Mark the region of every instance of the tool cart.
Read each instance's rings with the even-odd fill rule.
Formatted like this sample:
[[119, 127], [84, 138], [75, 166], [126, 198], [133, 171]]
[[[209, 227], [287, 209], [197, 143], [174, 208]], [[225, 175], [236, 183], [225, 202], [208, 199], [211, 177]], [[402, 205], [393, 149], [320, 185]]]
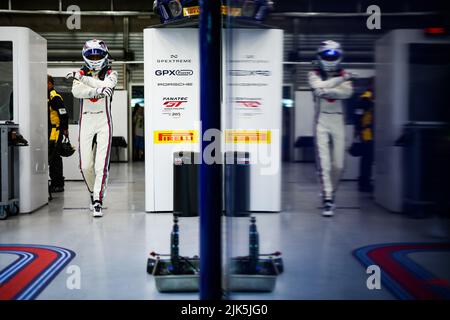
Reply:
[[19, 151], [17, 147], [28, 145], [21, 135], [17, 133], [19, 125], [10, 123], [0, 124], [0, 188], [1, 192], [0, 205], [0, 220], [4, 220], [11, 215], [19, 214]]

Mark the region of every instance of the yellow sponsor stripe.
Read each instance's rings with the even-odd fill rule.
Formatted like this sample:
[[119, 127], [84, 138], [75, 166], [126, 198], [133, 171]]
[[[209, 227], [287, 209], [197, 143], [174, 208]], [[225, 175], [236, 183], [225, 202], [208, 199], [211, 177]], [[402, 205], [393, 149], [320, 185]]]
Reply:
[[168, 144], [189, 143], [198, 143], [198, 130], [161, 130], [159, 131], [154, 131], [153, 137], [155, 144]]
[[226, 143], [232, 143], [239, 144], [237, 143], [254, 144], [271, 144], [271, 130], [227, 130], [225, 139]]
[[[242, 15], [242, 10], [241, 8], [233, 7], [229, 8], [228, 6], [223, 5], [221, 9], [223, 15], [228, 15], [228, 11], [230, 14], [230, 16], [237, 17]], [[200, 8], [199, 6], [195, 6], [193, 7], [189, 7], [183, 8], [183, 16], [188, 17], [194, 16], [198, 16], [200, 13]]]
[[229, 11], [230, 15], [231, 16], [235, 17], [237, 16], [241, 16], [242, 14], [242, 10], [241, 8], [233, 7], [232, 6], [229, 10], [229, 7], [224, 5], [222, 7], [222, 13], [223, 15], [227, 15]]
[[198, 6], [193, 6], [195, 7], [191, 7], [183, 8], [183, 15], [187, 17], [190, 16], [198, 16], [200, 13], [200, 7]]

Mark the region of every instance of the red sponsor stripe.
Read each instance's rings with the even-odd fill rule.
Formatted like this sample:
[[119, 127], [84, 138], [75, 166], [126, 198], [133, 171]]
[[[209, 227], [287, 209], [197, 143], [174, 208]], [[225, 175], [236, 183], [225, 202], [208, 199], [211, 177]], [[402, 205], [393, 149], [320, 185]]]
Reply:
[[9, 247], [2, 247], [1, 250], [8, 251], [19, 251], [31, 253], [35, 255], [35, 258], [28, 264], [14, 275], [14, 277], [10, 278], [7, 282], [0, 284], [0, 300], [9, 300], [13, 299], [23, 290], [44, 271], [49, 267], [57, 260], [58, 256], [56, 252], [47, 249], [27, 247], [16, 247], [13, 246]]
[[99, 198], [100, 201], [103, 201], [103, 195], [105, 187], [106, 182], [106, 178], [108, 173], [109, 158], [111, 142], [111, 137], [112, 133], [110, 121], [108, 100], [106, 99], [105, 98], [106, 104], [106, 108], [107, 120], [109, 131], [108, 129], [109, 134], [108, 141], [108, 146], [107, 151], [105, 155], [105, 159], [104, 166], [102, 182]]
[[320, 111], [320, 101], [315, 115], [314, 137], [316, 162], [316, 166], [322, 193], [322, 197], [324, 200], [327, 196], [325, 189], [325, 185], [323, 175], [324, 175], [322, 166], [321, 162], [322, 160], [319, 149], [318, 132], [319, 121]]

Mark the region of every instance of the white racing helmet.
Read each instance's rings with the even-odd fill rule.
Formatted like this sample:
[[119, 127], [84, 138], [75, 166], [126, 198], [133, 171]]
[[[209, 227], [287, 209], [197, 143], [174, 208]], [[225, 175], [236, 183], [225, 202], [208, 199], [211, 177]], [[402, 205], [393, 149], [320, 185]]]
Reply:
[[339, 43], [332, 40], [329, 40], [322, 42], [317, 51], [317, 57], [320, 63], [320, 67], [325, 71], [330, 72], [338, 70], [341, 62], [342, 61], [343, 51]]
[[97, 39], [87, 40], [82, 50], [82, 55], [87, 67], [95, 72], [102, 70], [108, 63], [108, 59], [110, 56], [105, 42]]

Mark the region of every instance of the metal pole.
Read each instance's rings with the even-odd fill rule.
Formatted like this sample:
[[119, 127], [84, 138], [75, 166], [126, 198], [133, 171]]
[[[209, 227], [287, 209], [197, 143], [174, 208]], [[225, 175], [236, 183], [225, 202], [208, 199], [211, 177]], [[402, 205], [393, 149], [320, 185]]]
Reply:
[[11, 173], [8, 172], [9, 168], [8, 141], [8, 126], [0, 125], [0, 144], [1, 154], [0, 158], [1, 170], [1, 195], [0, 202], [8, 202], [9, 198], [9, 177]]
[[[220, 300], [222, 296], [221, 280], [222, 276], [221, 269], [221, 243], [222, 189], [221, 168], [220, 164], [205, 164], [202, 158], [200, 169], [200, 190], [199, 194], [200, 214], [200, 300]], [[220, 129], [221, 121], [220, 113], [221, 97], [221, 1], [213, 0], [200, 0], [200, 7], [200, 74], [200, 94], [201, 146], [202, 153], [210, 142], [203, 140], [203, 133], [209, 129]], [[216, 154], [221, 155], [221, 150], [215, 149]]]
[[[103, 16], [120, 17], [127, 16], [134, 17], [139, 16], [146, 17], [152, 17], [156, 15], [152, 12], [138, 11], [81, 11], [78, 13], [82, 16]], [[0, 9], [0, 14], [4, 14], [13, 15], [17, 14], [24, 15], [56, 15], [60, 16], [69, 15], [67, 16], [74, 14], [70, 11], [48, 10], [22, 10], [4, 9]]]
[[[129, 59], [129, 33], [130, 35], [129, 26], [129, 17], [124, 17], [123, 20], [123, 46], [125, 53], [125, 59]], [[124, 66], [124, 87], [128, 89], [128, 66], [126, 63]]]
[[[123, 17], [123, 46], [125, 53], [124, 59], [126, 60], [130, 58], [129, 51], [129, 39], [130, 35], [129, 24], [129, 17]], [[128, 106], [130, 106], [131, 102], [132, 93], [131, 89], [129, 85], [130, 79], [130, 71], [129, 64], [123, 64], [124, 78], [124, 85], [125, 90], [129, 90], [130, 94], [128, 96]], [[132, 112], [131, 108], [128, 108], [127, 118], [128, 124], [128, 141], [133, 142], [132, 129]], [[128, 162], [132, 162], [133, 160], [134, 147], [134, 143], [129, 143], [127, 150], [128, 158]]]

